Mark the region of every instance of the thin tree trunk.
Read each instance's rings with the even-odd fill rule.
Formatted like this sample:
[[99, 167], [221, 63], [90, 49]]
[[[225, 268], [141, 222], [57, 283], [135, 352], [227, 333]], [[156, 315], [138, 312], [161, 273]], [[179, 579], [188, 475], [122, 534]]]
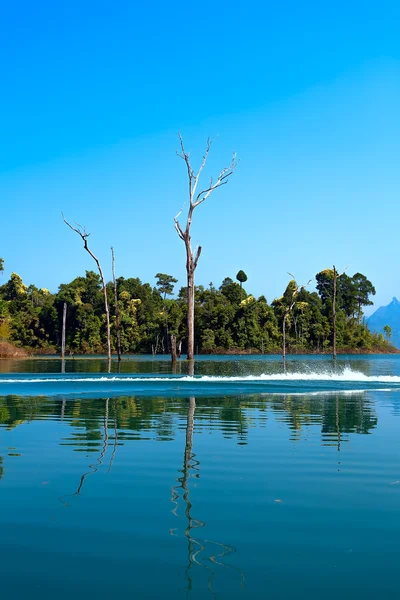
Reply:
[[112, 257], [112, 270], [114, 290], [115, 314], [116, 321], [115, 322], [116, 333], [117, 345], [117, 349], [118, 361], [121, 361], [121, 344], [120, 325], [119, 312], [118, 301], [117, 286], [115, 274], [115, 260], [114, 249], [115, 248], [111, 247]]
[[87, 239], [89, 235], [84, 228], [79, 225], [75, 228], [67, 221], [62, 212], [62, 217], [67, 226], [78, 234], [81, 238], [84, 244], [84, 248], [94, 260], [97, 266], [101, 279], [103, 287], [103, 291], [105, 310], [106, 319], [107, 339], [107, 347], [108, 369], [109, 373], [111, 369], [111, 349], [110, 328], [110, 324], [109, 307], [108, 302], [106, 285], [103, 272], [99, 260], [90, 249], [88, 245]]
[[188, 339], [187, 356], [187, 360], [194, 360], [194, 272], [189, 271], [187, 279], [188, 285], [188, 310], [187, 319]]
[[110, 326], [110, 322], [109, 307], [108, 302], [106, 285], [102, 269], [98, 260], [96, 259], [97, 264], [102, 281], [103, 287], [103, 292], [105, 308], [106, 321], [107, 339], [107, 354], [108, 370], [110, 373], [111, 367], [111, 349]]
[[194, 376], [194, 360], [190, 360], [188, 363], [188, 375], [190, 376]]
[[296, 346], [296, 355], [297, 353], [298, 339], [297, 322], [297, 318], [295, 318], [293, 319], [294, 323], [295, 330]]
[[61, 353], [61, 358], [63, 359], [65, 358], [65, 354], [66, 334], [66, 324], [67, 308], [67, 304], [68, 303], [64, 302], [63, 307], [63, 311], [62, 332]]
[[335, 266], [333, 266], [334, 279], [333, 280], [333, 300], [332, 307], [333, 329], [333, 359], [336, 359], [337, 355], [336, 342], [337, 332], [337, 328], [336, 317], [337, 319], [336, 310], [336, 306], [337, 284], [337, 272]]
[[283, 318], [282, 329], [282, 355], [284, 362], [286, 358], [286, 313]]
[[170, 338], [169, 334], [168, 317], [168, 313], [166, 309], [166, 312], [166, 349], [168, 354], [169, 348]]
[[159, 334], [157, 334], [156, 338], [156, 342], [154, 346], [154, 344], [152, 344], [152, 354], [153, 358], [157, 353], [158, 349], [159, 338]]
[[171, 343], [171, 357], [172, 363], [176, 363], [177, 358], [176, 343], [176, 336], [172, 334], [171, 335], [170, 339]]

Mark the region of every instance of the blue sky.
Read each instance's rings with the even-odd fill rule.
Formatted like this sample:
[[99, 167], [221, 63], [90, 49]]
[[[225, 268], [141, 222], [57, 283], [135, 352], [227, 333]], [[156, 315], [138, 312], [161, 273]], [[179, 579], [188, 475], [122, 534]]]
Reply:
[[197, 284], [218, 283], [243, 268], [249, 276], [247, 288], [257, 295], [265, 294], [269, 301], [281, 294], [292, 271], [299, 282], [306, 282], [320, 270], [335, 264], [339, 270], [365, 273], [377, 287], [376, 304], [385, 304], [400, 293], [397, 229], [400, 218], [399, 190], [400, 126], [400, 39], [398, 34], [399, 2], [229, 2], [175, 3], [71, 2], [17, 2], [3, 6], [0, 26], [2, 64], [0, 175], [1, 235], [0, 252], [6, 263], [5, 281], [13, 270], [27, 282], [56, 291], [59, 285], [95, 266], [75, 235], [60, 221], [62, 209], [69, 220], [83, 223], [91, 233], [90, 242], [110, 278], [110, 245], [116, 248], [117, 275], [136, 276], [152, 283], [158, 271], [174, 274], [184, 285], [185, 265], [184, 248], [173, 227], [173, 217], [186, 201], [187, 185], [184, 163], [176, 157], [177, 131], [181, 131], [195, 166], [200, 161], [207, 135], [216, 136], [205, 177], [227, 165], [235, 149], [241, 162], [230, 182], [195, 211], [192, 240], [204, 246], [197, 272]]

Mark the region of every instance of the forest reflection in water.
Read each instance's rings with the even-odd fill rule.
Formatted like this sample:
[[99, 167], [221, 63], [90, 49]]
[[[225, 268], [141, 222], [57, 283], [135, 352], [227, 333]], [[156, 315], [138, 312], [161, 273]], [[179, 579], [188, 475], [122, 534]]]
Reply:
[[[398, 430], [400, 395], [395, 379], [400, 376], [400, 357], [340, 357], [334, 365], [324, 357], [296, 357], [287, 362], [287, 372], [306, 374], [310, 385], [270, 386], [257, 390], [220, 381], [215, 385], [164, 390], [162, 381], [151, 391], [134, 391], [134, 387], [98, 394], [86, 385], [87, 375], [104, 373], [104, 358], [71, 359], [31, 359], [0, 364], [4, 380], [12, 373], [54, 374], [84, 373], [77, 386], [35, 385], [21, 374], [21, 396], [14, 382], [3, 386], [14, 395], [0, 395], [0, 555], [3, 567], [2, 591], [6, 597], [27, 598], [33, 588], [45, 588], [60, 600], [96, 593], [98, 599], [128, 594], [140, 597], [241, 598], [270, 597], [319, 597], [322, 589], [327, 600], [343, 597], [397, 597], [396, 573], [400, 530], [400, 448]], [[191, 365], [186, 361], [177, 362], [175, 373], [183, 375], [252, 376], [281, 373], [282, 361], [269, 357], [205, 357]], [[121, 362], [121, 373], [165, 374], [173, 372], [170, 361], [134, 356]], [[331, 391], [318, 390], [318, 374], [340, 373], [344, 369], [353, 371], [363, 391], [331, 381]], [[376, 383], [380, 390], [372, 389], [372, 377], [389, 377], [389, 382]], [[374, 571], [376, 586], [363, 574]]]
[[[187, 561], [186, 572], [188, 591], [193, 588], [192, 571], [196, 566], [208, 572], [208, 588], [212, 594], [216, 567], [236, 571], [238, 586], [244, 586], [245, 576], [240, 567], [226, 560], [237, 548], [220, 540], [214, 540], [200, 535], [206, 524], [197, 513], [191, 495], [191, 484], [200, 478], [201, 461], [193, 450], [196, 403], [196, 398], [169, 400], [162, 398], [150, 398], [64, 399], [8, 396], [0, 400], [0, 427], [11, 429], [36, 420], [59, 421], [72, 427], [71, 435], [62, 435], [59, 444], [93, 456], [84, 471], [77, 475], [76, 486], [58, 498], [64, 507], [69, 507], [73, 497], [82, 495], [88, 478], [95, 476], [101, 466], [111, 471], [114, 461], [118, 459], [118, 447], [136, 441], [172, 441], [176, 434], [176, 427], [181, 426], [186, 416], [185, 445], [183, 449], [183, 459], [176, 481], [171, 483], [172, 514], [178, 519], [185, 521], [183, 532], [187, 540]], [[369, 433], [378, 423], [373, 404], [364, 393], [350, 395], [268, 396], [233, 397], [214, 399], [201, 398], [197, 402], [199, 432], [220, 430], [225, 438], [235, 438], [239, 445], [247, 445], [249, 428], [267, 428], [269, 410], [275, 414], [277, 421], [288, 426], [291, 440], [300, 439], [303, 429], [312, 425], [321, 428], [321, 441], [323, 445], [337, 445], [337, 450], [350, 433]], [[171, 527], [170, 535], [178, 535], [176, 527]], [[0, 461], [0, 476], [5, 473]]]
[[[99, 489], [108, 497], [107, 512], [113, 519], [119, 508], [112, 496], [124, 493], [119, 482], [123, 472], [126, 481], [126, 454], [119, 454], [127, 447], [140, 449], [140, 455], [135, 452], [138, 469], [148, 448], [154, 454], [154, 473], [147, 471], [143, 478], [137, 475], [139, 488], [129, 488], [133, 499], [136, 493], [146, 494], [146, 482], [154, 480], [160, 472], [159, 458], [168, 444], [180, 445], [170, 472], [169, 496], [164, 492], [164, 501], [169, 502], [172, 521], [164, 523], [166, 533], [171, 540], [185, 540], [186, 549], [181, 548], [180, 559], [184, 572], [184, 594], [191, 597], [197, 593], [199, 572], [204, 574], [209, 595], [218, 596], [217, 590], [228, 581], [232, 591], [246, 595], [252, 568], [243, 556], [241, 537], [235, 537], [237, 532], [216, 525], [215, 519], [224, 519], [228, 507], [222, 503], [223, 485], [235, 495], [239, 489], [232, 481], [246, 470], [252, 473], [259, 470], [265, 460], [259, 446], [272, 435], [268, 447], [273, 449], [279, 439], [283, 473], [277, 477], [284, 478], [295, 471], [286, 452], [295, 452], [296, 445], [306, 443], [308, 455], [317, 464], [321, 446], [340, 454], [353, 436], [371, 434], [378, 427], [379, 405], [381, 401], [393, 411], [394, 395], [376, 392], [300, 394], [260, 394], [222, 397], [176, 398], [154, 397], [71, 398], [7, 396], [0, 398], [0, 427], [6, 435], [38, 422], [43, 433], [49, 427], [55, 427], [53, 443], [63, 449], [63, 462], [56, 465], [60, 474], [69, 469], [69, 477], [59, 483], [60, 492], [54, 499], [64, 509], [74, 512], [79, 508], [76, 503], [86, 502], [89, 493], [92, 509], [95, 503], [94, 490]], [[9, 472], [15, 476], [17, 461], [24, 459], [31, 450], [21, 435], [12, 437], [14, 446], [6, 451], [1, 446], [0, 475], [6, 483]], [[254, 486], [250, 495], [234, 499], [242, 511], [251, 510], [251, 497], [259, 495], [260, 491]], [[217, 493], [209, 479], [217, 473], [221, 478], [221, 487]], [[68, 462], [68, 450], [78, 453], [79, 460]], [[234, 455], [224, 447], [228, 441], [238, 449]], [[304, 478], [310, 477], [310, 463], [304, 462]], [[39, 444], [35, 452], [41, 454], [40, 437], [33, 437]], [[107, 492], [104, 486], [116, 486], [121, 489]], [[241, 460], [247, 447], [250, 453], [242, 464]], [[118, 471], [118, 478], [106, 479], [113, 476], [115, 467]], [[210, 458], [220, 461], [215, 467]], [[271, 502], [281, 502], [279, 495]], [[290, 484], [295, 492], [293, 477]]]
[[[103, 445], [106, 436], [108, 444], [110, 419], [113, 425], [112, 441], [120, 445], [130, 440], [153, 439], [160, 441], [174, 440], [178, 421], [186, 417], [189, 399], [181, 398], [147, 397], [134, 396], [106, 399], [45, 397], [8, 395], [0, 398], [0, 428], [12, 429], [22, 424], [37, 420], [60, 421], [72, 427], [71, 434], [60, 439], [60, 444], [72, 446], [75, 451], [94, 452]], [[311, 425], [320, 428], [322, 445], [334, 443], [339, 439], [346, 441], [351, 433], [371, 433], [378, 423], [373, 392], [354, 392], [350, 393], [330, 393], [295, 395], [285, 394], [260, 394], [212, 398], [202, 397], [197, 399], [198, 429], [220, 430], [225, 438], [236, 437], [238, 444], [247, 444], [249, 429], [266, 427], [270, 412], [290, 430], [290, 439], [300, 439], [303, 429]]]

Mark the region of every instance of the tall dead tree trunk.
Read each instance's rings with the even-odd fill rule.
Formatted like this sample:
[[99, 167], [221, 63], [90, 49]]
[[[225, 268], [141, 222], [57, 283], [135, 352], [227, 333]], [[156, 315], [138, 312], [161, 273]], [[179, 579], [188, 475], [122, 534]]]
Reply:
[[65, 357], [66, 334], [66, 324], [67, 308], [67, 304], [68, 303], [64, 302], [63, 307], [63, 313], [62, 328], [62, 332], [61, 353], [61, 358], [64, 359]]
[[65, 355], [66, 335], [66, 325], [67, 307], [67, 303], [65, 302], [64, 301], [63, 308], [62, 332], [61, 349], [61, 373], [65, 373]]
[[337, 277], [338, 273], [334, 265], [333, 268], [333, 296], [332, 307], [333, 329], [333, 359], [336, 359], [337, 355], [336, 343], [337, 333], [337, 316], [336, 309], [337, 287]]
[[80, 236], [82, 240], [84, 245], [84, 249], [88, 252], [95, 262], [97, 266], [101, 279], [103, 287], [103, 291], [105, 310], [106, 319], [107, 341], [107, 348], [108, 368], [109, 373], [111, 369], [111, 348], [110, 327], [109, 304], [108, 306], [107, 292], [106, 285], [102, 269], [99, 260], [89, 248], [88, 245], [87, 239], [90, 234], [86, 232], [85, 228], [76, 223], [77, 227], [74, 227], [67, 221], [62, 213], [63, 220], [68, 227], [74, 231]]
[[188, 334], [187, 345], [187, 360], [194, 360], [194, 294], [195, 290], [194, 285], [194, 276], [202, 248], [199, 244], [193, 252], [191, 244], [191, 227], [194, 209], [211, 195], [214, 190], [220, 187], [228, 182], [228, 177], [232, 175], [237, 164], [236, 157], [234, 153], [230, 166], [221, 171], [215, 183], [211, 179], [209, 184], [206, 188], [196, 195], [196, 191], [200, 175], [206, 164], [212, 141], [208, 137], [205, 153], [199, 169], [196, 174], [191, 166], [189, 154], [185, 152], [183, 140], [179, 133], [181, 153], [177, 152], [178, 156], [184, 160], [187, 168], [189, 187], [189, 207], [187, 217], [186, 226], [183, 230], [178, 219], [183, 209], [174, 217], [175, 228], [179, 236], [183, 241], [185, 245], [186, 256], [187, 290], [188, 295], [187, 302], [188, 306], [187, 323]]
[[171, 345], [171, 357], [172, 363], [176, 363], [177, 357], [177, 356], [176, 335], [172, 334], [171, 335], [171, 341], [170, 339]]
[[120, 325], [119, 312], [118, 301], [117, 286], [115, 274], [115, 260], [114, 249], [115, 248], [111, 247], [112, 259], [112, 269], [114, 292], [115, 314], [115, 319], [116, 319], [115, 323], [117, 344], [117, 349], [118, 361], [121, 362], [121, 342]]

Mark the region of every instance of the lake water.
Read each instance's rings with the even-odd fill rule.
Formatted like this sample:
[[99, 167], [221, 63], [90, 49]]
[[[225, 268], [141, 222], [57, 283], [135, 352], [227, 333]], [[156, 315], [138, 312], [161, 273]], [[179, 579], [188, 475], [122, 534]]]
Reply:
[[0, 362], [0, 566], [2, 599], [48, 598], [67, 599], [151, 598], [292, 599], [400, 598], [400, 585], [397, 573], [400, 556], [400, 356], [340, 357], [336, 365], [327, 357], [289, 357], [285, 372], [279, 357], [202, 357], [195, 365], [194, 376], [188, 376], [188, 364], [183, 360], [172, 375], [170, 361], [144, 357], [125, 358], [118, 374], [116, 363], [107, 375], [105, 359], [43, 359]]

